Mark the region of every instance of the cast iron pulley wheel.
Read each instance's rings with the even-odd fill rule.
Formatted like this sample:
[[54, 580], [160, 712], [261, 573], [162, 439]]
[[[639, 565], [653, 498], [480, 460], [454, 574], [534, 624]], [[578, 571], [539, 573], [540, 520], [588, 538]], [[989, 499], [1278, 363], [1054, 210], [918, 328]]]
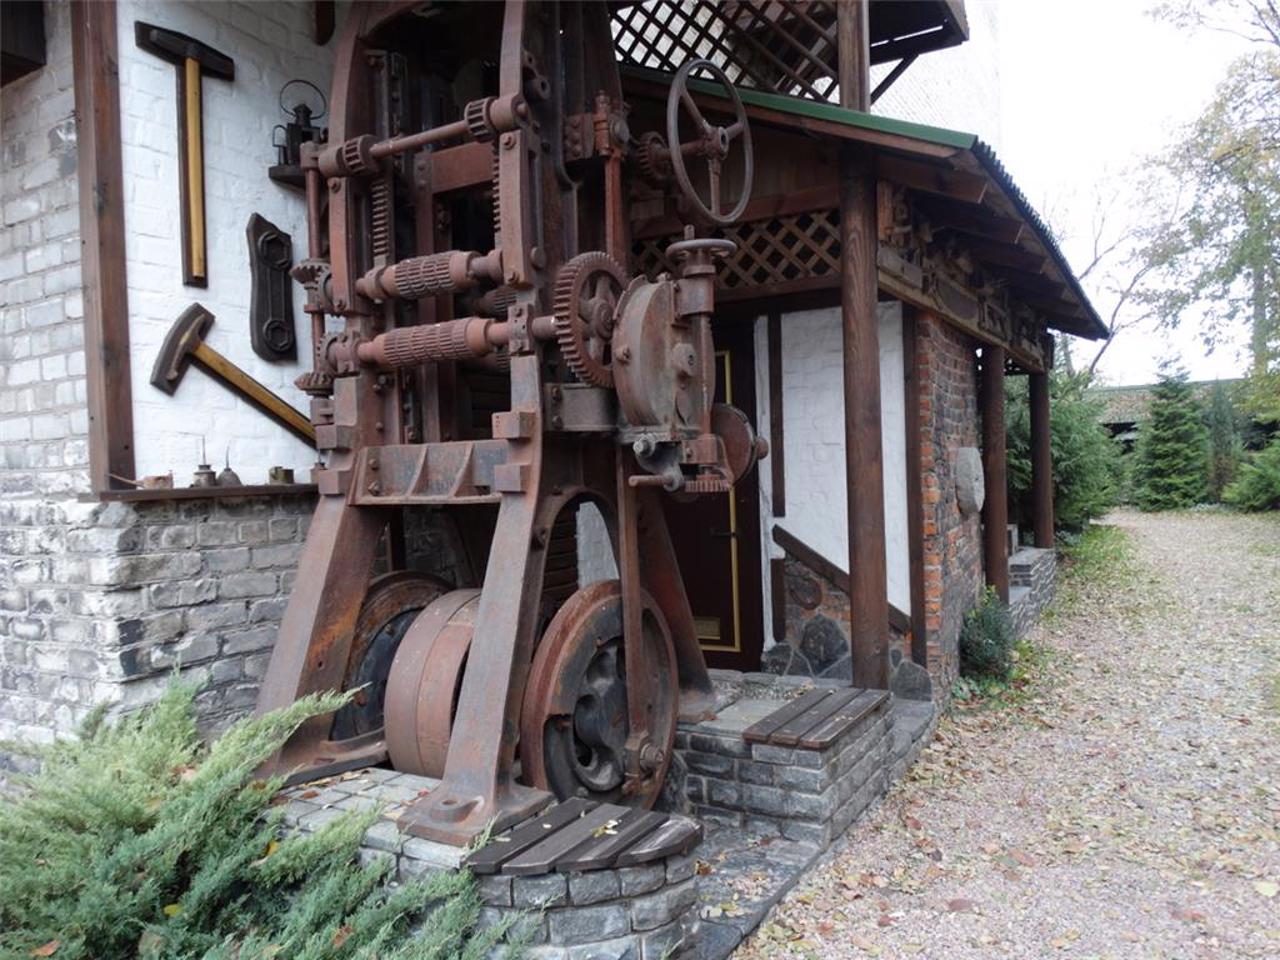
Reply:
[[661, 789], [674, 742], [678, 705], [678, 687], [673, 644], [665, 620], [651, 597], [643, 593], [641, 638], [650, 664], [652, 697], [648, 712], [650, 775], [635, 792], [624, 792], [627, 745], [632, 735], [628, 707], [620, 582], [603, 580], [580, 589], [567, 600], [550, 623], [534, 656], [522, 709], [520, 751], [524, 781], [564, 799], [574, 796], [649, 808]]
[[371, 582], [357, 619], [343, 685], [344, 690], [358, 689], [352, 700], [335, 715], [331, 736], [337, 741], [375, 731], [383, 726], [385, 693], [391, 665], [403, 637], [417, 614], [447, 588], [439, 581], [428, 575], [411, 571], [399, 571], [375, 577]]
[[[751, 197], [754, 169], [752, 142], [745, 110], [737, 91], [721, 68], [706, 60], [698, 59], [686, 62], [675, 75], [667, 98], [667, 140], [673, 174], [685, 197], [705, 219], [722, 226], [732, 224], [742, 215]], [[696, 71], [707, 72], [724, 87], [732, 105], [734, 117], [729, 126], [716, 126], [706, 120], [688, 88], [689, 77]], [[730, 204], [723, 203], [720, 194], [720, 183], [725, 161], [731, 151], [733, 142], [740, 138], [743, 155], [743, 180], [739, 197]], [[704, 201], [692, 184], [686, 163], [686, 156], [702, 157], [708, 166], [709, 200]], [[681, 143], [679, 124], [682, 107], [697, 131], [695, 140]]]
[[557, 276], [553, 308], [557, 341], [566, 364], [582, 382], [612, 389], [613, 379], [609, 341], [612, 337], [617, 303], [626, 283], [625, 272], [604, 252], [592, 251], [577, 255], [562, 266]]
[[481, 592], [476, 588], [445, 592], [416, 616], [402, 641], [391, 668], [386, 695], [386, 743], [393, 766], [400, 771], [439, 778], [443, 775], [457, 703], [467, 662]]

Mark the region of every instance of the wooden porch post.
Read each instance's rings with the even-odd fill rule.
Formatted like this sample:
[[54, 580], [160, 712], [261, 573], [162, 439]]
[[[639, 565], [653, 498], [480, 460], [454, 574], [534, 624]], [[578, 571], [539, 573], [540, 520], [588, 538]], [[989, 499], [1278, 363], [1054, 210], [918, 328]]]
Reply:
[[[841, 305], [843, 333], [844, 403], [850, 587], [850, 628], [854, 684], [871, 689], [888, 689], [888, 609], [886, 575], [877, 300], [878, 296], [876, 214], [876, 187], [874, 159], [868, 148], [843, 147], [840, 162], [840, 192], [842, 259]], [[845, 107], [866, 112], [870, 105], [868, 12], [866, 0], [848, 0], [838, 4], [837, 36], [840, 103]]]
[[1005, 348], [984, 344], [980, 389], [983, 441], [982, 457], [985, 480], [985, 499], [983, 509], [984, 555], [987, 584], [996, 589], [1001, 599], [1007, 603], [1009, 598], [1009, 581], [1007, 531], [1008, 518], [1006, 437], [1004, 411], [1004, 386]]
[[1029, 397], [1032, 458], [1034, 519], [1034, 538], [1036, 547], [1052, 548], [1054, 544], [1054, 512], [1052, 467], [1049, 377], [1047, 373], [1030, 373], [1029, 378]]

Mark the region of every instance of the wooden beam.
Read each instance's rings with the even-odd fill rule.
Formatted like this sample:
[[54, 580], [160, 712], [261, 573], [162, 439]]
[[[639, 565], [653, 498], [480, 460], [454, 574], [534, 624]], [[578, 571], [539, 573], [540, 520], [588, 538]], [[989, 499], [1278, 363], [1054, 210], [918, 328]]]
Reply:
[[1029, 374], [1028, 381], [1030, 416], [1032, 464], [1032, 479], [1035, 546], [1043, 548], [1052, 548], [1054, 544], [1054, 500], [1053, 493], [1049, 375], [1043, 372]]
[[980, 387], [983, 445], [982, 454], [985, 483], [985, 499], [982, 511], [985, 573], [987, 584], [995, 588], [1001, 600], [1007, 604], [1009, 597], [1009, 580], [1007, 530], [1008, 521], [1006, 436], [1004, 413], [1004, 394], [1005, 350], [997, 346], [987, 346], [983, 348]]
[[1028, 272], [1010, 267], [997, 267], [991, 271], [995, 276], [1003, 278], [1013, 287], [1027, 291], [1033, 295], [1061, 301], [1065, 305], [1074, 306], [1075, 302], [1067, 286], [1062, 282], [1047, 274]]
[[982, 204], [990, 182], [984, 177], [928, 163], [884, 154], [877, 158], [877, 172], [881, 178], [915, 191], [927, 193], [974, 205]]
[[[757, 220], [808, 212], [830, 210], [838, 205], [838, 186], [835, 182], [786, 193], [768, 195], [750, 200], [739, 222], [747, 223]], [[636, 240], [655, 237], [680, 235], [686, 220], [674, 214], [663, 215], [632, 223], [632, 235]]]
[[[876, 181], [873, 151], [864, 145], [843, 144], [839, 160], [842, 256], [841, 310], [843, 334], [844, 411], [850, 596], [850, 632], [854, 684], [870, 689], [889, 689], [888, 630], [878, 324]], [[840, 98], [842, 107], [865, 111], [870, 108], [868, 0], [850, 0], [837, 6], [837, 37]]]
[[432, 151], [429, 155], [432, 168], [430, 172], [432, 191], [436, 195], [473, 187], [492, 181], [492, 145], [487, 143], [467, 143], [458, 146]]
[[1002, 244], [1017, 245], [1023, 237], [1025, 226], [1022, 221], [996, 213], [985, 207], [978, 207], [939, 197], [931, 197], [920, 204], [922, 211], [934, 229], [948, 229], [989, 239]]
[[83, 287], [90, 479], [94, 494], [124, 486], [112, 477], [135, 477], [125, 249], [125, 222], [118, 87], [117, 14], [114, 0], [80, 0], [71, 5], [74, 100], [76, 117], [80, 214], [81, 270]]
[[965, 246], [970, 254], [985, 264], [1016, 269], [1031, 274], [1041, 274], [1048, 263], [1048, 257], [1028, 250], [1024, 247], [998, 243], [979, 237], [971, 237], [966, 240]]

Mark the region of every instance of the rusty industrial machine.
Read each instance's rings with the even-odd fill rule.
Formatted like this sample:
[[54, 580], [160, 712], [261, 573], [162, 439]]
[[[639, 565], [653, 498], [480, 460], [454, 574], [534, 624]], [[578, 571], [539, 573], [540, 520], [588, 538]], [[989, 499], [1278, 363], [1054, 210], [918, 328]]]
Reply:
[[[637, 133], [622, 93], [604, 2], [422, 3], [353, 4], [338, 51], [327, 138], [301, 146], [309, 225], [309, 255], [293, 272], [307, 290], [314, 364], [298, 383], [313, 399], [319, 499], [258, 707], [265, 712], [316, 690], [359, 689], [347, 708], [301, 727], [270, 766], [298, 781], [388, 759], [396, 768], [443, 779], [399, 821], [411, 833], [460, 845], [572, 795], [647, 807], [656, 800], [670, 761], [677, 718], [706, 715], [712, 690], [663, 514], [663, 497], [721, 496], [766, 452], [745, 415], [716, 403], [711, 329], [717, 257], [734, 249], [729, 241], [697, 236], [697, 228], [733, 222], [748, 202], [752, 173], [750, 132], [740, 100], [722, 71], [703, 61], [688, 62], [673, 79], [663, 124]], [[628, 207], [637, 190], [661, 194], [689, 228], [670, 251], [679, 275], [636, 276], [629, 269]], [[446, 526], [463, 562], [454, 582], [404, 569], [396, 545], [405, 512], [424, 507]], [[579, 587], [576, 512], [588, 501], [604, 516], [619, 577]], [[724, 86], [733, 115], [705, 117], [688, 89], [693, 75]]]

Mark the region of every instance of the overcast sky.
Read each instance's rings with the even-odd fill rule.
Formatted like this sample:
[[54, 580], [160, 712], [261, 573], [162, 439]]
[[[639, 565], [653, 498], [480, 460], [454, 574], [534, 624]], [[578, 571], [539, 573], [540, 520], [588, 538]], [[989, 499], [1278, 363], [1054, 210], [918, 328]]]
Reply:
[[[1003, 132], [1002, 159], [1033, 204], [1067, 234], [1064, 249], [1078, 270], [1088, 262], [1094, 197], [1099, 186], [1109, 193], [1141, 157], [1160, 151], [1179, 126], [1193, 120], [1210, 98], [1232, 59], [1244, 48], [1244, 42], [1222, 34], [1181, 32], [1146, 15], [1155, 0], [967, 0], [970, 10], [983, 3], [1000, 3], [998, 12]], [[1175, 354], [1196, 379], [1239, 376], [1246, 364], [1237, 347], [1220, 347], [1208, 356], [1194, 328], [1174, 331], [1131, 330], [1121, 334], [1105, 355], [1099, 368], [1108, 383], [1151, 382], [1162, 359]], [[1073, 355], [1087, 363], [1096, 347], [1083, 342]], [[1097, 296], [1094, 304], [1105, 318], [1112, 304]], [[1116, 216], [1132, 216], [1123, 209]]]

